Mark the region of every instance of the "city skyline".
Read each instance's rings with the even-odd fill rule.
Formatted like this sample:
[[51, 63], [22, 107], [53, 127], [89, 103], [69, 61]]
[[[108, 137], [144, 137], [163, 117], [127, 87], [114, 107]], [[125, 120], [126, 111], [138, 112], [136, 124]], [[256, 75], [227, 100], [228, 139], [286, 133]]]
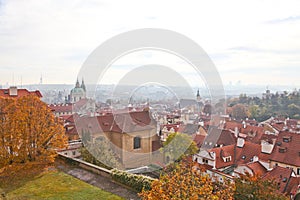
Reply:
[[[0, 85], [38, 84], [42, 75], [44, 84], [73, 84], [76, 79], [81, 66], [90, 53], [103, 42], [116, 35], [133, 29], [153, 27], [172, 30], [185, 35], [199, 44], [207, 53], [219, 71], [224, 84], [234, 83], [265, 85], [287, 85], [300, 88], [300, 81], [297, 74], [300, 62], [300, 18], [299, 11], [300, 5], [298, 1], [260, 1], [242, 2], [236, 1], [216, 2], [192, 1], [182, 4], [172, 1], [144, 3], [137, 1], [131, 1], [131, 4], [117, 1], [47, 1], [41, 2], [32, 0], [24, 2], [16, 1], [0, 1]], [[184, 76], [188, 79], [193, 80], [193, 71], [186, 69], [186, 65], [176, 58], [153, 52], [142, 52], [138, 54], [126, 57], [117, 61], [108, 74], [103, 82], [108, 84], [117, 82], [131, 68], [127, 65], [136, 65], [151, 63], [162, 64], [174, 67]]]

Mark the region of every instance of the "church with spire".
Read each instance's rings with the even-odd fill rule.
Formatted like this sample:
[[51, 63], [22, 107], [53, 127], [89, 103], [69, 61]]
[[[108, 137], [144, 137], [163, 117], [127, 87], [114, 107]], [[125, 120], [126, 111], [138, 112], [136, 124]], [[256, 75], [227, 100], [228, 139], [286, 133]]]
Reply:
[[204, 105], [202, 99], [200, 95], [200, 92], [198, 88], [196, 96], [196, 100], [198, 105], [198, 112], [202, 112], [201, 111]]
[[78, 79], [78, 77], [74, 88], [72, 89], [68, 98], [68, 102], [71, 103], [75, 103], [81, 100], [82, 99], [86, 99], [86, 87], [83, 79], [82, 78], [82, 83], [80, 84]]

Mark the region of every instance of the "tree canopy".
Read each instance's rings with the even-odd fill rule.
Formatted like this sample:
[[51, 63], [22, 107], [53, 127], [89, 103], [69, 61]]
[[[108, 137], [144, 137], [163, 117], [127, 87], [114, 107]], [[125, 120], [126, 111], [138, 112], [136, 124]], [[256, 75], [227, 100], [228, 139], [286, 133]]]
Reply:
[[146, 200], [175, 199], [188, 199], [193, 200], [204, 199], [208, 199], [212, 200], [216, 199], [224, 199], [228, 200], [233, 199], [234, 184], [228, 182], [222, 183], [217, 181], [213, 181], [209, 176], [204, 174], [202, 170], [198, 170], [194, 167], [192, 163], [188, 162], [181, 162], [175, 166], [175, 169], [167, 173], [162, 175], [159, 180], [153, 181], [151, 187], [153, 188], [149, 191], [145, 190], [140, 193], [141, 197]]
[[196, 144], [189, 135], [184, 134], [180, 133], [173, 133], [169, 135], [166, 140], [163, 144], [163, 151], [165, 155], [168, 159], [169, 161], [173, 161], [180, 160], [184, 157], [190, 155], [192, 155], [198, 152], [198, 148]]
[[260, 200], [270, 199], [275, 200], [288, 200], [289, 198], [279, 192], [279, 188], [277, 182], [273, 181], [275, 180], [270, 180], [264, 179], [260, 176], [256, 175], [252, 176], [249, 174], [245, 174], [247, 175], [241, 175], [241, 177], [236, 179], [235, 182], [236, 190], [234, 196], [235, 199], [240, 200], [251, 200], [255, 199]]
[[[88, 140], [84, 142], [85, 146], [80, 148], [80, 152], [83, 159], [84, 160], [91, 163], [99, 166], [102, 167], [110, 169], [115, 168], [123, 168], [123, 167], [120, 161], [115, 153], [111, 147], [110, 144], [109, 140], [104, 137], [106, 136], [102, 136], [98, 138], [93, 142], [92, 142]], [[83, 133], [84, 138], [88, 138], [89, 133], [85, 133], [84, 135]]]
[[279, 117], [289, 117], [295, 119], [300, 119], [300, 91], [296, 90], [290, 93], [286, 91], [280, 94], [279, 93], [271, 94], [271, 93], [267, 96], [262, 98], [256, 97], [250, 97], [245, 94], [241, 94], [238, 98], [231, 99], [227, 102], [230, 109], [229, 115], [232, 111], [235, 105], [241, 105], [245, 106], [245, 109], [249, 111], [249, 113], [237, 116], [234, 116], [238, 118], [247, 116], [255, 119], [259, 121], [263, 121], [268, 119], [272, 116]]
[[57, 149], [65, 147], [67, 141], [64, 132], [63, 126], [60, 120], [56, 118], [46, 104], [42, 102], [39, 98], [31, 95], [16, 99], [8, 98], [0, 98], [0, 166], [4, 166], [8, 164], [17, 163], [24, 163], [29, 161], [50, 162], [54, 161]]

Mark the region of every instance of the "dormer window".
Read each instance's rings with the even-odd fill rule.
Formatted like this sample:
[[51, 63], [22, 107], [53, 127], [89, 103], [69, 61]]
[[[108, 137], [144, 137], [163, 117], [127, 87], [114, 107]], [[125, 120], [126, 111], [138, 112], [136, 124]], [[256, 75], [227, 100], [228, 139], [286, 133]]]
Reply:
[[279, 149], [279, 153], [284, 153], [288, 150], [286, 148], [280, 147]]
[[223, 161], [226, 162], [230, 162], [231, 160], [231, 156], [227, 156], [229, 157], [223, 157]]
[[283, 138], [283, 142], [289, 143], [291, 140], [291, 136], [284, 136]]
[[103, 122], [104, 127], [105, 126], [109, 126], [109, 123], [107, 122]]

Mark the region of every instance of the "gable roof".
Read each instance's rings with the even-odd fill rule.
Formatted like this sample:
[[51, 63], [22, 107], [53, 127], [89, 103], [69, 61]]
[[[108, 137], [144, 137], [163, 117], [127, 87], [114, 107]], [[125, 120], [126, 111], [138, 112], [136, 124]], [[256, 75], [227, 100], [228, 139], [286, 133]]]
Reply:
[[279, 190], [282, 194], [283, 193], [287, 192], [288, 185], [290, 181], [293, 171], [292, 169], [280, 167], [279, 165], [272, 170], [266, 173], [263, 177], [263, 179], [272, 179], [278, 183], [279, 187]]
[[41, 98], [42, 96], [41, 92], [39, 90], [33, 91], [29, 91], [26, 89], [17, 89], [17, 95], [10, 95], [9, 90], [11, 89], [0, 89], [0, 97], [13, 98], [19, 98], [24, 96], [33, 95], [37, 96], [37, 97]]
[[156, 128], [156, 124], [150, 115], [149, 111], [136, 111], [134, 112], [124, 113], [110, 114], [94, 117], [75, 117], [76, 125], [78, 130], [87, 130], [92, 133], [114, 132], [121, 133], [130, 133], [140, 131], [148, 130], [152, 130]]
[[[261, 160], [268, 160], [269, 154], [267, 154], [261, 153], [261, 146], [260, 144], [256, 144], [246, 141], [245, 142], [243, 147], [237, 147], [236, 144], [229, 145], [227, 146], [219, 147], [208, 150], [208, 152], [215, 152], [216, 156], [216, 169], [221, 168], [229, 166], [236, 164], [238, 165], [245, 164], [249, 163], [253, 161], [253, 157], [256, 156]], [[227, 156], [231, 156], [231, 160], [230, 162], [226, 162], [222, 159], [225, 157], [229, 157]]]
[[184, 133], [190, 135], [196, 134], [199, 130], [199, 125], [197, 124], [188, 124], [184, 125], [181, 125], [178, 131], [179, 132]]
[[[276, 145], [271, 155], [270, 160], [291, 165], [300, 167], [300, 135], [294, 133], [288, 132], [284, 131], [286, 132], [280, 132], [277, 139]], [[288, 140], [290, 141], [286, 142], [284, 142]]]
[[194, 134], [193, 136], [193, 140], [196, 144], [199, 149], [202, 145], [205, 138], [205, 136], [203, 135], [198, 134]]
[[73, 104], [69, 103], [65, 104], [51, 104], [47, 106], [54, 112], [62, 113], [63, 112], [67, 113], [72, 112], [73, 108]]
[[[230, 166], [234, 164], [234, 146], [236, 145], [228, 145], [230, 146], [226, 146], [217, 148], [215, 148], [207, 151], [210, 152], [214, 152], [216, 156], [216, 166], [215, 166], [217, 169], [226, 167]], [[224, 156], [225, 155], [227, 156], [225, 157], [231, 156], [231, 160], [228, 162], [224, 162], [223, 158]]]
[[208, 132], [208, 134], [205, 138], [202, 148], [208, 148], [206, 149], [213, 148], [217, 145], [218, 146], [222, 145], [225, 146], [231, 145], [236, 143], [236, 139], [230, 131], [226, 130], [222, 130], [215, 127], [211, 127]]
[[225, 123], [224, 129], [233, 131], [237, 128], [240, 134], [245, 134], [245, 139], [254, 143], [260, 143], [261, 139], [264, 134], [264, 127], [258, 126], [246, 125], [246, 127], [244, 127], [242, 123], [235, 122], [231, 121]]
[[246, 164], [246, 166], [254, 173], [252, 174], [258, 175], [262, 175], [260, 176], [264, 175], [267, 171], [267, 169], [258, 161], [254, 162], [251, 162]]

